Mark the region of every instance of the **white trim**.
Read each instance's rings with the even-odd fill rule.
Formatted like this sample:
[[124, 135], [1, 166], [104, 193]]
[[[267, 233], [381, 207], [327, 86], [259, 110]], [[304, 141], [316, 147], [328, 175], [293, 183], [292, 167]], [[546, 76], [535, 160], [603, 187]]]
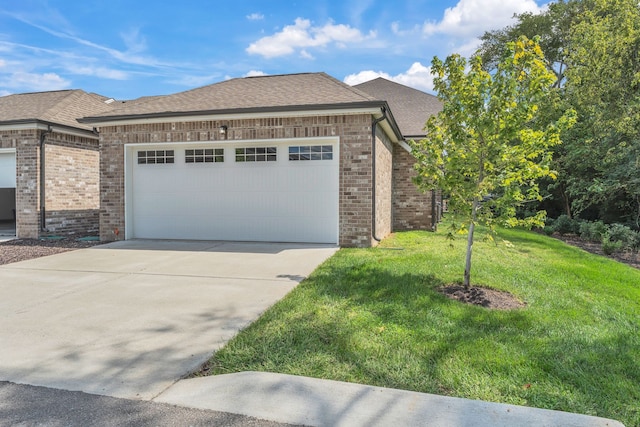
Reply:
[[124, 145], [126, 150], [127, 147], [151, 147], [172, 145], [181, 146], [197, 145], [228, 144], [268, 144], [272, 141], [279, 143], [291, 141], [293, 144], [297, 141], [301, 141], [305, 143], [314, 143], [325, 141], [329, 141], [332, 143], [339, 143], [340, 139], [338, 136], [327, 136], [323, 137], [304, 137], [282, 138], [254, 139], [240, 139], [218, 140], [194, 141], [183, 141], [161, 142], [139, 143], [128, 143]]
[[[135, 143], [124, 144], [124, 198], [125, 240], [131, 239], [134, 227], [132, 220], [133, 216], [133, 205], [132, 201], [133, 195], [132, 180], [135, 157], [134, 150], [141, 147], [175, 147], [186, 148], [190, 146], [219, 145], [266, 144], [317, 144], [324, 142], [331, 144], [335, 144], [337, 148], [337, 153], [338, 173], [340, 175], [340, 166], [342, 161], [340, 155], [341, 144], [339, 136], [328, 136], [324, 137], [308, 137], [261, 139], [216, 140], [212, 141], [191, 141], [169, 142]], [[337, 240], [334, 244], [339, 245], [340, 235], [340, 205], [339, 196], [340, 186], [338, 182], [338, 211], [335, 213], [338, 219], [336, 232]]]
[[132, 187], [133, 165], [133, 150], [134, 146], [140, 146], [146, 144], [124, 144], [124, 200], [125, 240], [127, 240], [131, 238], [133, 230], [132, 215], [132, 198], [133, 191]]
[[10, 124], [6, 124], [0, 125], [0, 131], [7, 130], [47, 130], [48, 126], [41, 123], [31, 122], [24, 122], [26, 123]]
[[75, 136], [87, 138], [93, 138], [97, 140], [98, 136], [94, 134], [91, 130], [85, 130], [79, 129], [75, 130], [69, 126], [59, 125], [53, 124], [49, 125], [39, 122], [27, 122], [29, 123], [7, 124], [0, 125], [0, 131], [11, 130], [33, 130], [48, 131], [50, 127], [52, 132], [62, 133]]
[[[397, 142], [401, 141], [397, 137], [395, 133], [389, 123], [389, 119], [381, 121], [378, 126], [382, 128], [387, 135], [388, 136], [389, 136], [392, 142]], [[373, 116], [377, 118], [382, 117], [382, 113], [378, 115]]]
[[399, 145], [409, 153], [412, 153], [412, 147], [408, 145], [405, 141], [399, 141]]
[[91, 138], [97, 140], [99, 139], [99, 136], [95, 134], [90, 130], [74, 130], [70, 128], [64, 127], [60, 127], [55, 125], [51, 125], [51, 131], [57, 133], [62, 133], [66, 134], [80, 137], [85, 138]]
[[0, 148], [0, 154], [13, 153], [15, 154], [16, 152], [16, 148]]
[[380, 113], [380, 107], [376, 108], [360, 108], [348, 110], [342, 109], [320, 110], [286, 111], [238, 113], [230, 114], [210, 114], [175, 116], [124, 119], [120, 120], [110, 120], [107, 116], [104, 121], [90, 122], [95, 124], [98, 129], [102, 127], [138, 124], [172, 123], [183, 122], [210, 121], [239, 120], [247, 119], [301, 117], [310, 116], [347, 115]]

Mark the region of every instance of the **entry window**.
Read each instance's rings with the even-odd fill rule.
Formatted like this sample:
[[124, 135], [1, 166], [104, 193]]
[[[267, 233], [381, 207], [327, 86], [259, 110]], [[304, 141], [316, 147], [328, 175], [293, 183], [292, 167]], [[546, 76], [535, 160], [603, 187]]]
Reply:
[[248, 147], [246, 148], [236, 148], [235, 152], [235, 156], [236, 162], [252, 162], [277, 161], [277, 151], [276, 147]]
[[224, 162], [224, 149], [219, 148], [217, 149], [189, 149], [185, 150], [185, 163], [215, 163]]
[[311, 146], [289, 146], [289, 160], [292, 161], [319, 160], [333, 160], [333, 146], [329, 145], [313, 145]]
[[137, 151], [137, 160], [138, 164], [174, 164], [174, 150], [152, 150], [148, 151]]

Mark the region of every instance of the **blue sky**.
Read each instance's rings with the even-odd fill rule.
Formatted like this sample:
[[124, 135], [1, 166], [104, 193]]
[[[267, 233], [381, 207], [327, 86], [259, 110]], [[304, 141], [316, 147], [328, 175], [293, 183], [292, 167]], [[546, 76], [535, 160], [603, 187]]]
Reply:
[[0, 5], [0, 95], [15, 93], [77, 88], [119, 99], [131, 99], [148, 95], [169, 94], [237, 77], [323, 71], [351, 85], [382, 76], [425, 91], [432, 91], [429, 67], [433, 56], [445, 57], [454, 52], [469, 56], [478, 45], [478, 37], [488, 30], [501, 28], [511, 23], [513, 14], [527, 11], [538, 12], [544, 3], [538, 0], [385, 0], [318, 0], [310, 1], [246, 0], [219, 2], [200, 0], [165, 1], [131, 0], [4, 0]]

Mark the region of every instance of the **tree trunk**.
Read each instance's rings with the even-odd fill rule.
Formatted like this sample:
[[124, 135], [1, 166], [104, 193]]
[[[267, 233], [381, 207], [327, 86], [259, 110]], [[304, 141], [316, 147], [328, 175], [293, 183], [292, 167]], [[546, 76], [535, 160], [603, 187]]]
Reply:
[[636, 226], [640, 227], [640, 196], [636, 196], [635, 198], [638, 209], [637, 210], [636, 221], [635, 219]]
[[476, 219], [476, 212], [480, 203], [474, 199], [472, 207], [472, 218], [470, 222], [468, 236], [466, 258], [464, 276], [464, 283], [463, 281], [464, 288], [468, 290], [470, 287], [471, 259], [472, 257], [472, 251], [474, 236], [474, 231]]
[[564, 188], [564, 186], [561, 186], [561, 196], [563, 200], [564, 204], [565, 214], [566, 212], [567, 217], [572, 218], [571, 210], [571, 206], [568, 195], [567, 194]]

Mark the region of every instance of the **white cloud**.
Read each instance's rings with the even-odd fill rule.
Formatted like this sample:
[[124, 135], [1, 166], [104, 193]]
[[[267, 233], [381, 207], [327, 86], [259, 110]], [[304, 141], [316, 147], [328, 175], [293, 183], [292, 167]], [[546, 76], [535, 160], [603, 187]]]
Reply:
[[251, 14], [246, 16], [247, 19], [251, 21], [263, 20], [264, 19], [264, 15], [259, 13], [253, 13]]
[[39, 74], [24, 72], [15, 72], [0, 79], [0, 86], [13, 89], [18, 89], [22, 91], [33, 92], [65, 89], [69, 87], [71, 82], [54, 73], [49, 73]]
[[69, 72], [79, 75], [94, 76], [96, 77], [114, 80], [127, 80], [129, 76], [129, 73], [119, 70], [111, 69], [103, 67], [83, 66], [74, 66], [69, 68]]
[[391, 29], [394, 35], [401, 35], [402, 33], [402, 31], [400, 29], [400, 23], [397, 21], [395, 21], [391, 23]]
[[129, 52], [142, 52], [147, 49], [147, 45], [145, 37], [141, 35], [139, 29], [131, 29], [130, 31], [121, 33], [120, 35], [126, 45]]
[[221, 77], [217, 74], [211, 75], [206, 75], [202, 76], [194, 75], [186, 75], [184, 74], [172, 79], [166, 80], [170, 83], [182, 86], [191, 87], [191, 88], [204, 86], [212, 83]]
[[345, 77], [344, 82], [350, 85], [354, 85], [368, 81], [380, 77], [408, 86], [425, 91], [433, 91], [433, 77], [431, 74], [431, 68], [423, 65], [419, 62], [414, 62], [406, 72], [393, 76], [385, 72], [379, 71], [367, 70], [354, 74], [349, 75]]
[[303, 56], [310, 56], [309, 52], [305, 49], [312, 47], [322, 47], [335, 43], [340, 47], [345, 47], [349, 44], [361, 42], [367, 39], [375, 38], [375, 33], [371, 32], [367, 35], [363, 35], [361, 31], [348, 25], [328, 23], [321, 27], [313, 27], [309, 19], [297, 18], [294, 24], [286, 26], [280, 31], [270, 36], [266, 36], [251, 44], [246, 50], [250, 54], [256, 54], [268, 58], [289, 55], [295, 53], [298, 49]]
[[127, 33], [122, 33], [121, 36], [127, 47], [127, 51], [122, 51], [98, 44], [63, 31], [57, 30], [32, 22], [26, 18], [19, 15], [11, 15], [16, 19], [24, 23], [58, 38], [69, 40], [97, 51], [105, 52], [117, 60], [127, 64], [142, 65], [153, 67], [169, 67], [173, 64], [164, 63], [152, 57], [140, 54], [146, 49], [146, 40], [140, 35], [139, 31], [135, 29]]
[[1, 59], [0, 60], [0, 68], [5, 67], [6, 65], [6, 61]]
[[353, 74], [347, 75], [344, 79], [345, 83], [352, 86], [372, 80], [380, 77], [384, 78], [388, 80], [393, 80], [393, 78], [390, 74], [380, 71], [366, 70]]
[[423, 27], [423, 31], [427, 35], [438, 33], [462, 37], [475, 36], [481, 35], [486, 31], [502, 28], [512, 23], [513, 15], [528, 12], [538, 13], [542, 10], [534, 0], [460, 0], [456, 5], [445, 10], [442, 20], [438, 22], [426, 22]]
[[251, 77], [264, 76], [268, 75], [265, 72], [257, 70], [250, 70], [250, 71], [244, 74], [243, 77]]
[[302, 49], [300, 52], [300, 57], [304, 58], [305, 59], [315, 59], [306, 49]]
[[420, 35], [423, 31], [422, 26], [418, 25], [406, 26], [399, 21], [393, 21], [390, 25], [391, 32], [395, 35], [403, 37], [407, 36], [411, 36]]
[[474, 55], [480, 46], [482, 42], [479, 38], [475, 38], [465, 41], [464, 43], [455, 47], [452, 51], [457, 53], [462, 56], [468, 58]]

